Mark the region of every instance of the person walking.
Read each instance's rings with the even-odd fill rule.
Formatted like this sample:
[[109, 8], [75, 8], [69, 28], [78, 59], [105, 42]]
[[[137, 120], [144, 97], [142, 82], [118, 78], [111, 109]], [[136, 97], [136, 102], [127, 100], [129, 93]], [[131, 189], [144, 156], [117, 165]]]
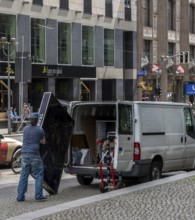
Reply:
[[37, 126], [38, 118], [39, 117], [38, 113], [31, 113], [29, 117], [30, 123], [30, 124], [24, 127], [23, 132], [23, 142], [21, 151], [22, 155], [21, 166], [22, 168], [19, 181], [17, 192], [17, 196], [16, 200], [19, 202], [25, 201], [25, 194], [27, 191], [29, 174], [33, 175], [35, 179], [35, 200], [38, 201], [44, 201], [47, 199], [46, 198], [43, 194], [43, 189], [44, 169], [43, 162], [42, 160], [39, 152], [40, 144], [45, 144], [46, 142], [44, 130], [41, 127]]
[[30, 113], [31, 113], [30, 109], [27, 104], [24, 104], [23, 113], [23, 119], [25, 120], [29, 120]]

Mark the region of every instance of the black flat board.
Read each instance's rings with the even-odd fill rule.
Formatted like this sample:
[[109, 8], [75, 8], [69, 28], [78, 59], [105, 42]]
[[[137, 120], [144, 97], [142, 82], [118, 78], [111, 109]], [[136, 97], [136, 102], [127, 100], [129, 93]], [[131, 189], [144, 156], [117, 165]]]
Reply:
[[73, 119], [70, 117], [65, 108], [61, 105], [53, 94], [49, 92], [45, 92], [43, 96], [40, 107], [39, 114], [39, 118], [38, 125], [44, 129], [46, 137], [46, 144], [40, 146], [40, 152], [44, 165], [44, 189], [50, 194], [57, 194], [64, 166], [65, 160], [67, 156], [70, 140], [74, 123]]

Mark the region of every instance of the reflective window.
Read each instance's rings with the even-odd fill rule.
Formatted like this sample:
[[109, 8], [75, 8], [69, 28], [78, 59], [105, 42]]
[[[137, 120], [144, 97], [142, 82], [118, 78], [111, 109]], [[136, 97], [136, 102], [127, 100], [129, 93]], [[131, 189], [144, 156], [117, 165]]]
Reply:
[[149, 40], [144, 40], [144, 49], [143, 53], [145, 53], [143, 55], [147, 57], [150, 62], [150, 55], [151, 45], [151, 41]]
[[45, 63], [45, 20], [43, 19], [32, 18], [31, 21], [31, 52], [32, 62], [37, 63]]
[[106, 29], [104, 31], [104, 66], [114, 66], [114, 30]]
[[151, 26], [150, 21], [150, 12], [151, 14], [150, 9], [150, 0], [144, 0], [143, 5], [143, 10], [144, 16], [143, 14], [144, 20], [144, 26], [148, 27]]
[[94, 63], [94, 40], [93, 27], [85, 26], [83, 26], [82, 29], [82, 64], [85, 65], [93, 65]]
[[195, 131], [194, 126], [194, 122], [192, 112], [191, 113], [190, 108], [185, 108], [184, 111], [185, 121], [186, 127], [186, 131], [188, 135], [193, 134], [194, 134]]
[[66, 23], [60, 22], [58, 24], [58, 63], [61, 64], [71, 64], [71, 27], [70, 23]]
[[[5, 14], [0, 14], [0, 38], [2, 37], [6, 37], [8, 42], [10, 42], [11, 38], [16, 38], [16, 17], [15, 15]], [[7, 61], [8, 59], [7, 55], [6, 54], [8, 53], [7, 49], [8, 49], [6, 45], [4, 47], [5, 51], [4, 49], [5, 54], [4, 52], [3, 54], [3, 50], [0, 50], [0, 61]], [[15, 48], [11, 48], [10, 46], [10, 61], [14, 61], [15, 57]]]
[[60, 0], [60, 9], [63, 9], [68, 10], [69, 8], [69, 0]]
[[194, 5], [190, 4], [189, 13], [189, 25], [190, 33], [195, 33], [195, 9]]
[[108, 17], [112, 18], [112, 0], [105, 0], [105, 16]]
[[174, 24], [172, 23], [174, 23], [173, 21], [174, 17], [173, 19], [174, 15], [174, 10], [173, 12], [174, 8], [174, 5], [173, 0], [168, 0], [168, 28], [169, 30], [173, 30], [174, 28]]
[[84, 13], [91, 14], [92, 12], [92, 0], [84, 0]]
[[42, 5], [43, 5], [43, 0], [33, 0], [33, 4]]
[[119, 134], [132, 134], [133, 132], [132, 114], [132, 107], [128, 105], [126, 105], [120, 104], [119, 107]]
[[125, 0], [125, 20], [131, 21], [131, 0]]

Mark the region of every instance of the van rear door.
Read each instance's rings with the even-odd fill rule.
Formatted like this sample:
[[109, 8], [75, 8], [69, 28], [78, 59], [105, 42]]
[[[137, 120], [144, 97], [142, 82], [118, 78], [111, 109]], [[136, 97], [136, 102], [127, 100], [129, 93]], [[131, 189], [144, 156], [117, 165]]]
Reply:
[[127, 171], [131, 170], [133, 164], [133, 160], [134, 148], [133, 149], [134, 143], [134, 138], [133, 133], [134, 133], [133, 112], [133, 108], [132, 103], [128, 104], [125, 102], [117, 102], [116, 107], [116, 112], [117, 132], [116, 137], [117, 135], [115, 146], [114, 168], [119, 171]]

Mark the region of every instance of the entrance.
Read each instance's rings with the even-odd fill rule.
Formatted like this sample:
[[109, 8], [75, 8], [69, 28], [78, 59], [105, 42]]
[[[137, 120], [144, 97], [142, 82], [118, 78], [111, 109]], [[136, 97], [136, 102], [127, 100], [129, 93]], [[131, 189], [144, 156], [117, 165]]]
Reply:
[[83, 101], [95, 101], [96, 99], [96, 83], [95, 79], [81, 79], [80, 84], [80, 100]]

